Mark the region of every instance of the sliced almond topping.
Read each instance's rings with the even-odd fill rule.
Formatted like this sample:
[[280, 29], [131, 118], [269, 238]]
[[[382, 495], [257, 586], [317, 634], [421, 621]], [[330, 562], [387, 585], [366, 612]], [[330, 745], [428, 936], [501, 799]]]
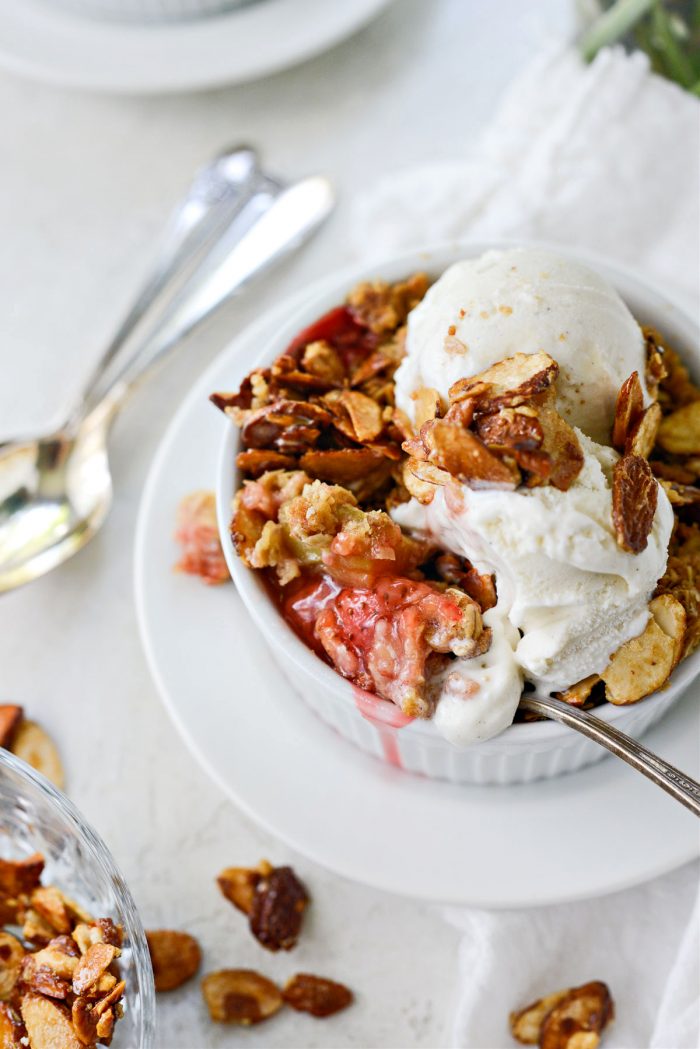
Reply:
[[31, 994], [22, 997], [20, 1008], [21, 1015], [26, 1028], [31, 1049], [82, 1049], [83, 1044], [76, 1035], [68, 1012], [65, 1007], [50, 999]]
[[156, 991], [160, 992], [169, 991], [179, 987], [195, 975], [201, 963], [201, 951], [197, 940], [185, 932], [169, 930], [151, 930], [146, 932], [146, 936], [153, 967]]
[[338, 396], [338, 402], [347, 412], [351, 425], [350, 436], [360, 443], [374, 440], [381, 432], [383, 428], [382, 412], [378, 403], [364, 394], [355, 390], [342, 390]]
[[31, 720], [23, 720], [19, 725], [13, 737], [11, 749], [12, 753], [31, 766], [48, 779], [61, 790], [64, 785], [64, 770], [56, 746], [51, 738], [43, 728]]
[[657, 439], [659, 445], [667, 452], [679, 455], [700, 455], [700, 400], [689, 403], [666, 416], [662, 421], [659, 428]]
[[644, 406], [643, 393], [638, 372], [634, 371], [625, 381], [619, 391], [616, 403], [612, 435], [612, 445], [620, 452], [624, 452], [630, 434], [644, 412]]
[[269, 471], [293, 469], [297, 461], [291, 456], [282, 454], [273, 450], [250, 449], [238, 454], [236, 458], [236, 464], [239, 470], [243, 473], [256, 478]]
[[[552, 385], [558, 374], [559, 366], [549, 355], [542, 352], [531, 354], [518, 353], [497, 363], [475, 376], [459, 380], [451, 387], [449, 393], [451, 402], [459, 401], [467, 397], [477, 396], [481, 408], [488, 402], [490, 410], [506, 406], [513, 406], [542, 392]], [[484, 385], [489, 389], [482, 389]]]
[[700, 502], [700, 488], [686, 484], [680, 484], [665, 480], [661, 480], [660, 483], [666, 494], [672, 506], [697, 506]]
[[452, 476], [445, 470], [439, 468], [428, 462], [424, 462], [416, 459], [409, 459], [407, 462], [407, 470], [411, 473], [419, 480], [426, 484], [430, 484], [434, 486], [445, 486], [452, 484]]
[[429, 462], [474, 488], [515, 488], [521, 478], [517, 468], [490, 452], [476, 435], [444, 420], [436, 420], [428, 427], [424, 427], [421, 434], [427, 449]]
[[282, 995], [274, 983], [252, 970], [232, 969], [209, 973], [202, 979], [202, 992], [212, 1020], [221, 1023], [233, 1023], [248, 1026], [261, 1022], [279, 1011], [283, 1003]]
[[624, 550], [631, 553], [639, 553], [646, 548], [656, 512], [658, 497], [658, 484], [647, 461], [639, 456], [625, 455], [615, 465], [613, 471], [612, 502], [612, 520], [618, 545]]
[[562, 491], [567, 491], [579, 475], [584, 463], [584, 456], [576, 433], [556, 410], [544, 404], [538, 410], [538, 419], [543, 431], [543, 442], [540, 450], [547, 455], [551, 463], [551, 471], [548, 478], [550, 484]]
[[383, 457], [368, 448], [353, 449], [309, 451], [301, 457], [300, 467], [313, 477], [332, 483], [341, 484], [361, 479], [369, 472], [383, 465]]
[[8, 748], [10, 744], [15, 731], [22, 719], [23, 715], [23, 711], [22, 707], [16, 705], [0, 704], [0, 747]]
[[599, 675], [594, 674], [589, 676], [577, 683], [571, 686], [565, 691], [556, 693], [556, 697], [574, 706], [582, 706], [590, 696], [593, 688], [601, 679]]
[[643, 633], [627, 642], [612, 656], [610, 663], [601, 676], [606, 686], [606, 699], [615, 705], [625, 705], [633, 703], [663, 687], [668, 679], [682, 652], [686, 620], [685, 612], [679, 602], [670, 595], [663, 595], [650, 604], [652, 615]]
[[402, 483], [410, 495], [423, 505], [429, 505], [435, 496], [436, 482], [431, 480], [425, 480], [414, 470], [418, 466], [421, 470], [427, 467], [440, 475], [444, 474], [447, 483], [450, 479], [448, 475], [427, 463], [423, 463], [419, 460], [409, 458], [402, 466]]
[[414, 403], [414, 422], [415, 428], [418, 432], [425, 422], [429, 421], [436, 418], [440, 412], [441, 408], [441, 400], [439, 392], [433, 388], [422, 387], [411, 393], [411, 398]]
[[654, 402], [642, 413], [631, 429], [626, 440], [625, 449], [627, 453], [637, 455], [648, 459], [655, 445], [662, 416], [662, 411], [660, 405]]
[[571, 990], [549, 1013], [543, 1021], [540, 1037], [540, 1049], [595, 1049], [600, 1043], [600, 1035], [614, 1015], [613, 1001], [606, 985], [598, 980]]
[[674, 642], [674, 668], [680, 660], [684, 645], [687, 623], [687, 615], [683, 606], [672, 594], [662, 594], [651, 600], [649, 607], [655, 621], [661, 628]]

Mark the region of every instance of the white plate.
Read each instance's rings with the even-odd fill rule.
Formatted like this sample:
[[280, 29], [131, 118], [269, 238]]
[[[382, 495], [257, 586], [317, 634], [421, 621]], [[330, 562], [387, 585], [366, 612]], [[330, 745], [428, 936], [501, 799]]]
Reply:
[[[158, 451], [144, 493], [136, 536], [136, 593], [139, 622], [149, 664], [162, 697], [185, 741], [211, 776], [246, 813], [291, 847], [339, 874], [388, 891], [431, 900], [492, 907], [512, 907], [560, 902], [607, 893], [637, 884], [677, 867], [700, 853], [700, 838], [696, 819], [647, 780], [613, 758], [577, 773], [525, 786], [476, 788], [432, 781], [395, 770], [359, 751], [322, 723], [288, 687], [232, 586], [212, 588], [171, 571], [178, 554], [172, 538], [177, 503], [192, 488], [215, 486], [218, 450], [226, 420], [206, 400], [210, 391], [233, 387], [269, 335], [304, 298], [284, 303], [239, 337], [213, 364], [180, 407]], [[700, 776], [700, 756], [697, 745], [700, 716], [696, 687], [644, 738], [647, 745], [691, 775]]]
[[0, 3], [0, 67], [35, 79], [75, 87], [112, 92], [139, 93], [197, 90], [252, 80], [287, 68], [328, 49], [366, 24], [387, 4], [389, 0], [263, 0], [227, 14], [170, 24], [126, 24], [87, 18], [53, 6], [50, 0], [6, 0]]

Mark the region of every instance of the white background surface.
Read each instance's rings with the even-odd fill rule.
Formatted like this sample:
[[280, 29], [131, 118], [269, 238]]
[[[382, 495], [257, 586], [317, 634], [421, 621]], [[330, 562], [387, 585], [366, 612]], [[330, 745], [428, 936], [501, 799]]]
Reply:
[[[182, 396], [230, 334], [280, 296], [347, 260], [342, 205], [337, 217], [301, 257], [207, 329], [136, 395], [117, 424], [111, 448], [117, 500], [103, 533], [79, 556], [54, 574], [0, 601], [0, 700], [20, 702], [56, 736], [65, 759], [69, 793], [105, 837], [131, 886], [146, 925], [187, 928], [201, 939], [207, 969], [228, 965], [259, 967], [274, 977], [309, 968], [347, 981], [359, 994], [353, 1010], [325, 1023], [289, 1012], [253, 1034], [210, 1026], [196, 986], [160, 999], [158, 1047], [271, 1046], [444, 1046], [453, 990], [456, 935], [433, 910], [348, 884], [301, 860], [296, 863], [315, 897], [305, 935], [295, 955], [278, 957], [260, 951], [241, 920], [221, 899], [212, 879], [222, 866], [259, 860], [288, 861], [290, 855], [243, 819], [206, 779], [171, 728], [149, 679], [136, 630], [132, 593], [132, 537], [140, 490], [157, 442]], [[324, 169], [334, 178], [344, 198], [385, 172], [428, 159], [450, 159], [463, 150], [486, 122], [504, 85], [548, 36], [569, 27], [568, 0], [477, 2], [473, 0], [399, 0], [373, 26], [319, 60], [261, 83], [199, 96], [148, 100], [89, 97], [0, 77], [0, 110], [3, 125], [0, 176], [0, 274], [2, 281], [0, 357], [0, 429], [4, 436], [57, 420], [136, 286], [158, 228], [198, 164], [226, 143], [247, 140], [260, 147], [270, 166], [289, 176]]]

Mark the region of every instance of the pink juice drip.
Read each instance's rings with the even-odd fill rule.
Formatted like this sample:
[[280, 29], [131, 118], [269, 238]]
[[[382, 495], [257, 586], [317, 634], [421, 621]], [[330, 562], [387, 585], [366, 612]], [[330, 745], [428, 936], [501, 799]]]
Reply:
[[389, 764], [398, 768], [403, 768], [398, 744], [394, 730], [403, 728], [415, 719], [406, 715], [394, 704], [353, 685], [353, 692], [356, 706], [361, 715], [377, 728], [384, 759]]

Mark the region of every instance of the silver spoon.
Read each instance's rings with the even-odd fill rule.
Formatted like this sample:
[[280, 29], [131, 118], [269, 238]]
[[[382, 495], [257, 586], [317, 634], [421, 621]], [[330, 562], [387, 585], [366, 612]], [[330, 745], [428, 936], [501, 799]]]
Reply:
[[[322, 177], [311, 177], [288, 187], [261, 172], [252, 150], [243, 149], [226, 152], [196, 177], [188, 195], [171, 220], [164, 249], [152, 275], [89, 380], [71, 417], [58, 432], [0, 444], [0, 592], [8, 591], [48, 572], [81, 549], [102, 525], [111, 504], [112, 487], [107, 454], [107, 438], [112, 421], [137, 380], [207, 316], [254, 277], [304, 242], [331, 212], [335, 200], [330, 183]], [[144, 335], [145, 322], [157, 314], [157, 320]]]
[[646, 776], [696, 815], [700, 817], [700, 784], [643, 746], [635, 740], [588, 712], [565, 702], [551, 697], [526, 694], [522, 698], [520, 704], [521, 709], [548, 717], [572, 728], [598, 743]]

